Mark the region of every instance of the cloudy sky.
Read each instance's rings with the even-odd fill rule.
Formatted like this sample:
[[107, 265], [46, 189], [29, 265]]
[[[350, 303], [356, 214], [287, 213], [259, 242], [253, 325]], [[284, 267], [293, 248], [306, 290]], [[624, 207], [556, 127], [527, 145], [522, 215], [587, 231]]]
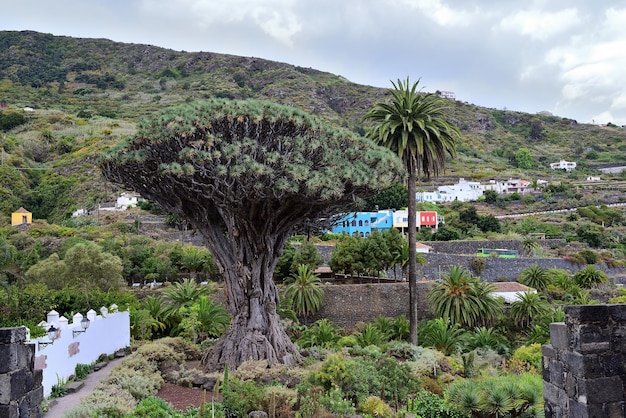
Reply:
[[338, 74], [354, 82], [381, 87], [390, 87], [390, 80], [419, 78], [426, 91], [453, 91], [457, 99], [482, 106], [534, 113], [544, 111], [585, 122], [626, 124], [626, 7], [624, 1], [552, 0], [501, 1], [485, 0], [31, 0], [5, 2], [0, 13], [0, 30], [29, 30], [75, 37], [106, 38], [116, 41], [147, 44], [185, 51], [207, 51], [270, 59]]

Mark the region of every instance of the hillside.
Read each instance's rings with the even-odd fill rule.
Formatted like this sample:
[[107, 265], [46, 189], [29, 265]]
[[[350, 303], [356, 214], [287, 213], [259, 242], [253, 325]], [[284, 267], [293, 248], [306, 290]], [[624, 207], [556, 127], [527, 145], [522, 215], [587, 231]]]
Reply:
[[[78, 207], [94, 205], [113, 196], [116, 188], [102, 179], [96, 167], [97, 158], [104, 148], [133, 133], [140, 117], [168, 106], [210, 97], [247, 98], [265, 99], [303, 109], [339, 125], [363, 132], [361, 117], [370, 105], [385, 98], [388, 90], [352, 83], [339, 76], [311, 69], [261, 59], [204, 52], [185, 52], [144, 45], [118, 43], [103, 39], [82, 39], [31, 32], [0, 32], [0, 102], [2, 114], [22, 114], [27, 122], [3, 132], [0, 196], [0, 212], [5, 216], [20, 206], [27, 206], [37, 217], [59, 222]], [[463, 136], [458, 146], [458, 158], [450, 162], [441, 182], [451, 178], [464, 177], [478, 180], [497, 177], [562, 178], [574, 181], [596, 173], [592, 166], [602, 163], [622, 162], [626, 160], [626, 129], [589, 125], [559, 117], [492, 109], [450, 100], [450, 120], [459, 126]], [[549, 171], [549, 163], [561, 159], [577, 161], [578, 169], [574, 175]], [[520, 147], [529, 149], [533, 159], [531, 169], [516, 168], [515, 157]], [[23, 112], [29, 106], [33, 111]]]

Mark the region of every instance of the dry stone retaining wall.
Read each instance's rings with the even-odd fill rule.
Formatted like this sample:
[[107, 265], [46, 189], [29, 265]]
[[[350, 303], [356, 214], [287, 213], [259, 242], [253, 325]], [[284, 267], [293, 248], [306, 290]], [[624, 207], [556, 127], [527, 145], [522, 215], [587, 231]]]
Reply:
[[34, 370], [34, 362], [35, 346], [31, 344], [24, 344], [26, 337], [26, 328], [0, 328], [0, 418], [42, 418], [41, 404], [43, 400], [42, 370]]
[[[379, 316], [394, 317], [402, 315], [409, 318], [409, 290], [407, 282], [396, 283], [353, 285], [325, 285], [324, 290], [324, 301], [321, 308], [313, 317], [308, 320], [309, 324], [319, 319], [324, 318], [342, 327], [348, 332], [353, 331], [359, 322], [364, 323], [370, 322]], [[422, 320], [431, 318], [426, 300], [426, 295], [432, 286], [433, 282], [418, 282], [418, 319]]]
[[551, 344], [542, 346], [544, 401], [545, 418], [614, 418], [626, 416], [626, 305], [580, 305], [565, 307], [566, 317], [564, 322], [550, 324]]

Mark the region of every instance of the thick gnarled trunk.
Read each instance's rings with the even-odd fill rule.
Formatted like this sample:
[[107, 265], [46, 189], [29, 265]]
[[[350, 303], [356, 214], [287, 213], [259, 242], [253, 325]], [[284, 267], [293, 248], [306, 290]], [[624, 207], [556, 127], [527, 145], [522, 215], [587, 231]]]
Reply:
[[273, 273], [277, 260], [276, 254], [281, 251], [285, 239], [270, 235], [256, 235], [252, 241], [237, 234], [240, 229], [236, 228], [229, 246], [210, 246], [217, 263], [225, 278], [225, 289], [228, 311], [232, 316], [231, 324], [226, 332], [209, 352], [204, 355], [202, 363], [206, 370], [222, 370], [227, 362], [230, 369], [235, 369], [243, 362], [249, 360], [267, 360], [268, 365], [285, 364], [290, 365], [299, 361], [300, 355], [297, 347], [293, 344], [283, 328], [276, 308], [279, 302], [279, 295], [273, 279]]

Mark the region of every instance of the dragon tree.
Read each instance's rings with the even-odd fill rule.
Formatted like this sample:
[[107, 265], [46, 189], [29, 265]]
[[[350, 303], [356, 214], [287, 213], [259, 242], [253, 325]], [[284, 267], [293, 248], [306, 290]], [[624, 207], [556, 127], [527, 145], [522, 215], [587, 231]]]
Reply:
[[227, 308], [232, 317], [229, 328], [202, 360], [206, 370], [219, 370], [227, 363], [234, 368], [248, 359], [267, 360], [269, 365], [295, 363], [301, 356], [282, 328], [276, 311], [279, 295], [272, 276], [285, 242], [299, 225], [332, 215], [357, 199], [370, 197], [401, 176], [402, 164], [392, 152], [367, 139], [346, 130], [331, 126], [317, 118], [297, 109], [261, 101], [232, 101], [215, 99], [171, 108], [141, 122], [137, 133], [108, 151], [100, 161], [101, 170], [108, 180], [122, 185], [157, 203], [165, 209], [189, 221], [203, 236], [225, 281]]

